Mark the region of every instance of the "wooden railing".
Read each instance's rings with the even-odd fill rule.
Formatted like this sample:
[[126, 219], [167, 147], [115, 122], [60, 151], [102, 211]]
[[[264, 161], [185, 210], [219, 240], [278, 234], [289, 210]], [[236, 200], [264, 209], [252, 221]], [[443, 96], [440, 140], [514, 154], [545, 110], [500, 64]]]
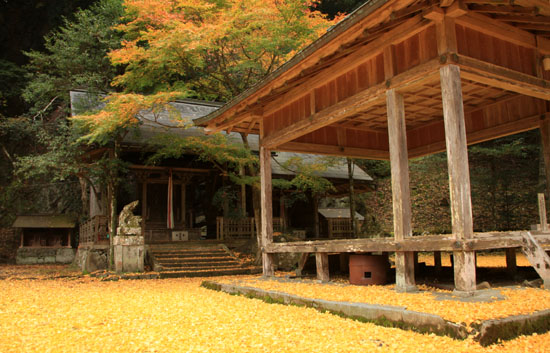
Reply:
[[[217, 217], [216, 235], [218, 240], [221, 240], [235, 238], [254, 238], [256, 233], [254, 217], [248, 217], [236, 219], [221, 217]], [[274, 232], [278, 232], [282, 231], [282, 222], [280, 217], [273, 217], [273, 228]]]
[[[353, 236], [353, 230], [352, 226], [351, 219], [345, 218], [340, 219], [334, 218], [328, 218], [327, 221], [328, 228], [327, 230], [329, 238], [338, 238], [349, 237]], [[358, 222], [358, 227], [361, 228], [361, 222]]]
[[93, 218], [85, 222], [80, 224], [79, 239], [79, 244], [104, 244], [109, 242], [107, 235], [107, 216], [94, 216]]

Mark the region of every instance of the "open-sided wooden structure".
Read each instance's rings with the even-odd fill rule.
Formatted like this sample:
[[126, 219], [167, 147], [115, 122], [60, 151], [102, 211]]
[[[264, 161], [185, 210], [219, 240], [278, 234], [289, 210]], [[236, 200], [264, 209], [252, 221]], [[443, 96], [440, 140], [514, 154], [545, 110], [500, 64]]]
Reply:
[[[541, 128], [547, 171], [550, 165], [550, 4], [547, 0], [440, 0], [370, 0], [263, 81], [214, 113], [195, 121], [212, 132], [221, 130], [259, 133], [261, 137], [262, 215], [263, 263], [265, 275], [273, 274], [272, 254], [279, 252], [313, 252], [317, 254], [318, 271], [326, 268], [327, 252], [396, 251], [396, 281], [398, 290], [415, 289], [413, 251], [454, 250], [455, 286], [458, 291], [471, 292], [476, 289], [474, 250], [519, 247], [522, 239], [517, 233], [476, 235], [473, 231], [467, 145], [533, 129]], [[389, 159], [391, 163], [395, 240], [347, 240], [277, 244], [272, 243], [270, 155], [271, 150], [307, 152], [372, 159]], [[453, 233], [451, 237], [411, 237], [411, 209], [408, 168], [408, 159], [446, 150], [448, 157]], [[548, 231], [536, 235], [539, 243], [549, 243]]]

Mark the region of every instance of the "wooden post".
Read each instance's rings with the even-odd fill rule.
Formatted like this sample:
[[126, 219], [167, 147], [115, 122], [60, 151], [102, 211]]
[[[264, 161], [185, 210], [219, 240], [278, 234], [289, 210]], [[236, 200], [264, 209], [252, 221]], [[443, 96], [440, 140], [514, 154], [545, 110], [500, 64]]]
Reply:
[[[313, 195], [312, 198], [313, 198], [314, 224], [314, 234], [315, 238], [319, 238], [320, 234], [320, 222], [318, 208], [318, 200], [319, 202], [317, 195]], [[330, 222], [329, 225], [329, 238], [331, 237], [330, 232]]]
[[265, 252], [264, 247], [273, 241], [272, 203], [271, 160], [271, 152], [264, 147], [260, 147], [260, 158], [261, 194], [261, 241], [262, 253], [263, 275], [266, 276], [274, 276], [274, 267], [273, 254]]
[[183, 228], [188, 228], [187, 224], [186, 215], [186, 189], [187, 185], [186, 183], [182, 183], [181, 186], [181, 219], [183, 226]]
[[20, 234], [20, 247], [23, 248], [24, 246], [24, 233], [23, 229], [21, 229], [19, 230]]
[[[394, 234], [396, 242], [412, 235], [411, 214], [411, 207], [409, 183], [408, 157], [407, 146], [404, 103], [402, 95], [393, 89], [386, 92], [390, 159], [391, 165], [392, 191], [394, 226]], [[409, 251], [400, 251], [396, 253], [396, 291], [402, 292], [416, 291], [414, 275], [414, 253]]]
[[538, 196], [539, 219], [540, 221], [540, 230], [543, 231], [548, 231], [546, 208], [545, 197], [543, 193], [539, 193]]
[[434, 264], [435, 272], [440, 274], [442, 266], [441, 257], [441, 251], [434, 251]]
[[298, 262], [297, 267], [295, 272], [298, 277], [302, 276], [305, 265], [309, 256], [309, 253], [302, 253]]
[[[246, 200], [246, 185], [244, 184], [242, 185], [241, 186], [241, 196], [240, 194], [241, 202], [241, 213], [244, 218], [247, 214], [247, 210], [246, 209], [247, 205]], [[245, 175], [245, 170], [244, 166], [241, 166], [239, 171], [239, 175], [242, 177], [246, 176]]]
[[507, 248], [506, 251], [506, 266], [509, 273], [514, 274], [517, 272], [516, 248]]
[[323, 282], [328, 282], [329, 280], [329, 273], [328, 254], [326, 253], [316, 253], [315, 255], [316, 259], [316, 263], [317, 279]]
[[539, 129], [541, 136], [541, 144], [542, 152], [544, 160], [545, 168], [546, 192], [546, 196], [550, 198], [550, 118], [549, 114], [546, 114], [546, 117], [540, 121]]
[[147, 183], [145, 179], [142, 184], [142, 206], [141, 204], [142, 210], [141, 212], [142, 216], [142, 222], [141, 227], [142, 225], [142, 234], [145, 234], [145, 228], [147, 217]]
[[[465, 240], [473, 238], [473, 222], [471, 200], [468, 156], [460, 73], [460, 68], [455, 65], [449, 65], [440, 68], [440, 75], [445, 131], [448, 162], [449, 181], [453, 235], [458, 240]], [[456, 251], [454, 255], [454, 275], [456, 291], [465, 294], [473, 293], [476, 289], [475, 256], [474, 251]]]

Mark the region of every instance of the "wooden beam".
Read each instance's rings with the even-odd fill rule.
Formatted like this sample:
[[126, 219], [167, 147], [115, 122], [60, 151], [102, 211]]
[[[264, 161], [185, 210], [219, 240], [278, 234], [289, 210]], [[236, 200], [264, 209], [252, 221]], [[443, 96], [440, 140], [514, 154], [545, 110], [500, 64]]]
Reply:
[[306, 134], [344, 119], [371, 106], [379, 103], [384, 99], [383, 95], [387, 89], [398, 87], [402, 88], [415, 86], [431, 80], [433, 75], [440, 66], [439, 59], [437, 58], [415, 67], [405, 72], [395, 76], [386, 82], [371, 87], [360, 92], [314, 114], [314, 115], [287, 126], [277, 131], [262, 139], [263, 146], [274, 149], [276, 147]]
[[525, 47], [536, 49], [537, 45], [535, 35], [527, 31], [522, 30], [514, 26], [495, 20], [488, 16], [470, 11], [467, 14], [455, 19], [456, 23], [477, 31], [499, 39]]
[[[506, 123], [489, 127], [472, 132], [467, 132], [467, 141], [468, 145], [476, 144], [482, 142], [531, 130], [538, 128], [541, 115], [537, 114], [537, 115]], [[409, 158], [416, 158], [427, 155], [444, 151], [445, 149], [445, 141], [441, 140], [430, 144], [414, 148], [409, 150]], [[442, 122], [438, 122], [434, 124], [440, 125]], [[548, 112], [546, 115], [550, 118], [550, 114]]]
[[384, 160], [389, 160], [389, 152], [385, 150], [378, 150], [361, 148], [316, 144], [296, 142], [288, 142], [276, 147], [276, 151], [282, 151], [306, 153], [311, 153], [334, 156], [344, 156], [363, 159]]
[[274, 275], [274, 259], [273, 254], [265, 252], [265, 247], [272, 243], [273, 239], [273, 218], [272, 206], [271, 157], [271, 150], [260, 146], [260, 173], [261, 183], [260, 187], [261, 201], [261, 237], [262, 257], [263, 275], [269, 277]]
[[328, 282], [330, 279], [329, 271], [328, 254], [326, 253], [321, 253], [317, 252], [319, 253], [315, 253], [316, 263], [317, 279], [323, 282]]
[[[412, 216], [410, 194], [408, 161], [405, 116], [405, 110], [403, 96], [394, 89], [386, 91], [388, 125], [389, 147], [391, 167], [393, 218], [395, 240], [399, 241], [412, 236]], [[397, 252], [395, 261], [396, 269], [396, 291], [401, 292], [416, 291], [414, 275], [414, 253], [409, 251]]]
[[462, 1], [458, 0], [455, 0], [453, 4], [446, 9], [445, 13], [448, 17], [455, 18], [462, 16], [468, 13], [468, 8], [464, 5]]
[[461, 76], [466, 79], [495, 87], [530, 96], [546, 100], [550, 100], [550, 81], [492, 64], [484, 62], [480, 60], [461, 55], [454, 55], [454, 61], [460, 66], [461, 72]]
[[[496, 249], [517, 248], [523, 245], [522, 231], [513, 232], [498, 232], [476, 233], [473, 238], [465, 240], [458, 240], [452, 235], [446, 234], [410, 237], [398, 242], [392, 237], [378, 238], [348, 239], [304, 241], [281, 243], [272, 243], [265, 248], [268, 253], [310, 253], [314, 252], [337, 253], [372, 252], [417, 251], [474, 251]], [[550, 233], [532, 232], [538, 243], [546, 247], [550, 247]]]
[[441, 0], [440, 5], [442, 7], [447, 7], [451, 6], [451, 3], [452, 5], [454, 0]]
[[449, 52], [457, 52], [456, 32], [454, 19], [448, 17], [444, 17], [442, 21], [436, 23], [436, 32], [438, 52], [439, 55], [448, 55]]
[[[449, 65], [440, 68], [441, 82], [441, 89], [445, 130], [449, 175], [449, 182], [451, 205], [452, 226], [454, 236], [459, 240], [471, 239], [473, 235], [473, 221], [471, 199], [467, 144], [460, 74], [460, 67], [453, 65]], [[454, 268], [455, 286], [457, 291], [469, 293], [476, 290], [475, 255], [473, 251], [454, 252]]]
[[237, 114], [228, 118], [221, 122], [213, 122], [207, 126], [204, 130], [207, 135], [215, 133], [237, 125], [238, 124], [250, 119], [253, 121], [257, 120], [262, 117], [262, 112], [256, 110], [254, 111], [247, 111], [240, 113], [242, 114]]

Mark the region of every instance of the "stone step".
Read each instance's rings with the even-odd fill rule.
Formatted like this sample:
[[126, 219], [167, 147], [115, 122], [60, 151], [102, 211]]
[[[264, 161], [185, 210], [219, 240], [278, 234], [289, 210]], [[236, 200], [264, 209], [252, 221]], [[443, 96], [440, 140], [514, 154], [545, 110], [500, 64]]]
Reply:
[[234, 261], [236, 260], [232, 257], [228, 256], [218, 257], [210, 256], [212, 257], [196, 256], [191, 257], [187, 256], [154, 256], [155, 258], [158, 262], [165, 261], [186, 261], [190, 262], [205, 261], [219, 261], [223, 262], [230, 261]]
[[163, 272], [186, 271], [213, 271], [217, 270], [236, 269], [241, 269], [244, 267], [240, 265], [230, 264], [229, 265], [215, 266], [216, 267], [208, 266], [190, 266], [192, 267], [187, 266], [163, 267], [162, 266], [159, 272]]
[[200, 252], [189, 251], [151, 251], [152, 254], [156, 256], [178, 255], [187, 256], [226, 256], [230, 255], [227, 252], [223, 251]]
[[241, 268], [229, 269], [197, 271], [170, 271], [166, 272], [164, 271], [159, 273], [159, 278], [167, 278], [190, 277], [200, 277], [223, 276], [235, 275], [254, 274], [261, 273], [261, 267], [253, 267], [251, 268]]
[[214, 262], [208, 261], [186, 262], [160, 262], [159, 260], [158, 264], [164, 268], [173, 267], [213, 267], [236, 266], [242, 265], [236, 261], [228, 261], [222, 262], [218, 261]]

